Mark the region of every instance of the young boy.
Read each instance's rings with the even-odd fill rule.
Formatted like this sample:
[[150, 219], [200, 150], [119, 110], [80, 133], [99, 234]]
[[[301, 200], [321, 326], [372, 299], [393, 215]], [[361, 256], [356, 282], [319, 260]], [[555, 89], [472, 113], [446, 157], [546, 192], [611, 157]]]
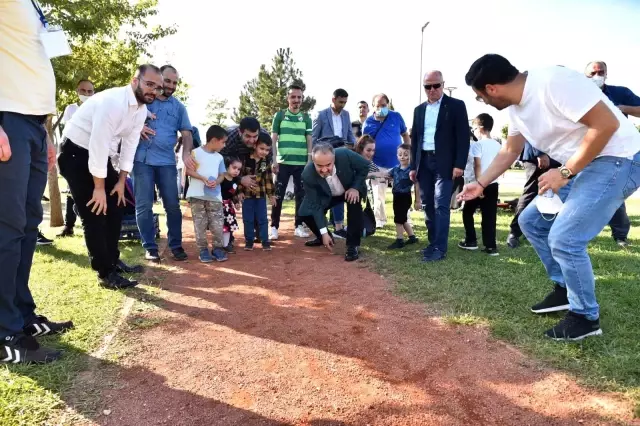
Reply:
[[254, 176], [258, 186], [253, 189], [241, 186], [240, 188], [244, 197], [242, 204], [242, 211], [245, 239], [245, 250], [249, 251], [253, 250], [255, 235], [254, 223], [258, 221], [258, 228], [263, 250], [266, 251], [271, 251], [271, 244], [269, 239], [267, 209], [267, 197], [272, 206], [276, 206], [276, 200], [273, 182], [273, 175], [271, 169], [271, 165], [267, 160], [267, 156], [270, 152], [272, 143], [268, 135], [260, 133], [257, 141], [255, 147], [250, 154], [243, 159], [242, 176]]
[[[225, 168], [224, 159], [219, 152], [226, 145], [227, 133], [225, 129], [214, 124], [206, 132], [206, 144], [192, 151], [192, 155], [197, 163], [197, 167], [195, 171], [187, 169], [187, 174], [191, 179], [187, 193], [187, 197], [190, 203], [196, 237], [196, 243], [200, 251], [199, 257], [201, 262], [209, 263], [215, 260], [219, 262], [226, 261], [228, 257], [224, 249], [223, 234], [224, 219], [223, 214], [223, 205], [220, 184], [224, 178]], [[213, 251], [209, 253], [209, 249], [206, 232], [208, 228], [212, 232], [213, 238]]]
[[[395, 242], [388, 246], [388, 249], [395, 249], [404, 247], [407, 244], [413, 244], [419, 241], [415, 236], [411, 225], [408, 221], [408, 212], [412, 205], [411, 190], [414, 184], [409, 177], [410, 169], [410, 144], [401, 144], [397, 150], [397, 155], [400, 165], [394, 167], [388, 171], [388, 176], [393, 179], [393, 188], [392, 186], [393, 202], [394, 220], [396, 227], [397, 238]], [[416, 182], [416, 204], [419, 192], [417, 183]], [[406, 242], [403, 240], [404, 231], [406, 231], [408, 238]]]
[[[480, 207], [482, 216], [482, 237], [485, 247], [484, 252], [492, 256], [498, 256], [496, 241], [496, 230], [498, 191], [498, 182], [494, 181], [485, 187], [482, 196], [473, 200], [465, 201], [463, 209], [463, 221], [466, 235], [465, 240], [461, 241], [458, 246], [466, 250], [477, 250], [478, 248], [473, 216], [477, 208]], [[501, 149], [501, 145], [496, 140], [492, 139], [490, 133], [493, 127], [494, 121], [490, 115], [484, 113], [477, 116], [472, 122], [473, 134], [479, 140], [471, 145], [470, 151], [474, 159], [474, 170], [475, 176], [481, 176], [490, 165]]]

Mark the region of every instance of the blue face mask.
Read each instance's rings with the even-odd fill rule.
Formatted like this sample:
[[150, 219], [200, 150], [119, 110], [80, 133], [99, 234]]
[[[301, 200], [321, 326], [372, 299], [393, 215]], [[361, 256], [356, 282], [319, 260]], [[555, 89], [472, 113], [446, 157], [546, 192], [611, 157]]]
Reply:
[[377, 111], [377, 115], [381, 117], [385, 117], [387, 116], [389, 112], [389, 108], [387, 107], [382, 107]]

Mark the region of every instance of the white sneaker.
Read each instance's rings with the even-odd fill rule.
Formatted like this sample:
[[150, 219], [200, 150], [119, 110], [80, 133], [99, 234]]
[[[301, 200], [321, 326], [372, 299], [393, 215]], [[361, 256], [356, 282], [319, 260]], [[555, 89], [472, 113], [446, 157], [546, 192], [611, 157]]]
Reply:
[[274, 227], [271, 227], [270, 239], [273, 240], [277, 240], [278, 238], [278, 229]]
[[305, 231], [302, 225], [299, 225], [295, 230], [294, 235], [297, 237], [303, 238], [307, 238], [311, 235], [309, 233]]

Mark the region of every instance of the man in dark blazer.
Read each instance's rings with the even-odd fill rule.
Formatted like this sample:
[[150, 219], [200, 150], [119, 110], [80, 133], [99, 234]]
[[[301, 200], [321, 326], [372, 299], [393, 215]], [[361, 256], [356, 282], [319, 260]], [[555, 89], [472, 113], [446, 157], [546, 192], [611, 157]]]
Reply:
[[300, 207], [299, 212], [300, 219], [308, 226], [316, 238], [305, 243], [308, 247], [324, 246], [331, 250], [333, 243], [333, 237], [327, 228], [326, 213], [333, 206], [347, 202], [347, 215], [348, 225], [346, 239], [347, 250], [345, 256], [345, 261], [352, 261], [359, 258], [358, 249], [363, 228], [363, 211], [361, 200], [366, 199], [366, 188], [365, 181], [369, 171], [370, 163], [360, 155], [346, 148], [334, 149], [329, 143], [319, 143], [312, 149], [312, 161], [306, 165], [302, 175], [302, 180], [305, 190], [305, 197]]
[[424, 76], [424, 86], [428, 100], [415, 108], [411, 136], [411, 179], [419, 183], [422, 204], [425, 214], [429, 246], [422, 251], [424, 261], [428, 262], [442, 260], [446, 257], [450, 220], [450, 204], [454, 178], [462, 176], [466, 164], [470, 144], [468, 115], [463, 101], [443, 95], [444, 83], [442, 73], [438, 71], [431, 71]]

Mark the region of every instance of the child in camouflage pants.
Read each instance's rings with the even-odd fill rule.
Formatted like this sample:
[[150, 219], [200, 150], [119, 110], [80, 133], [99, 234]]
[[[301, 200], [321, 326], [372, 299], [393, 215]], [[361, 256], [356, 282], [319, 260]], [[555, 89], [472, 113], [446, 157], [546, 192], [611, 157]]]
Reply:
[[[224, 221], [222, 196], [220, 187], [226, 171], [223, 156], [218, 152], [224, 147], [227, 137], [226, 129], [216, 125], [209, 128], [206, 134], [207, 140], [206, 144], [191, 151], [197, 166], [195, 170], [187, 169], [187, 173], [191, 179], [187, 193], [187, 197], [190, 203], [196, 238], [196, 243], [200, 252], [199, 257], [201, 262], [208, 263], [215, 260], [221, 262], [229, 259], [224, 249], [223, 232]], [[213, 251], [209, 253], [209, 249], [206, 232], [208, 228], [212, 232], [213, 238]]]

